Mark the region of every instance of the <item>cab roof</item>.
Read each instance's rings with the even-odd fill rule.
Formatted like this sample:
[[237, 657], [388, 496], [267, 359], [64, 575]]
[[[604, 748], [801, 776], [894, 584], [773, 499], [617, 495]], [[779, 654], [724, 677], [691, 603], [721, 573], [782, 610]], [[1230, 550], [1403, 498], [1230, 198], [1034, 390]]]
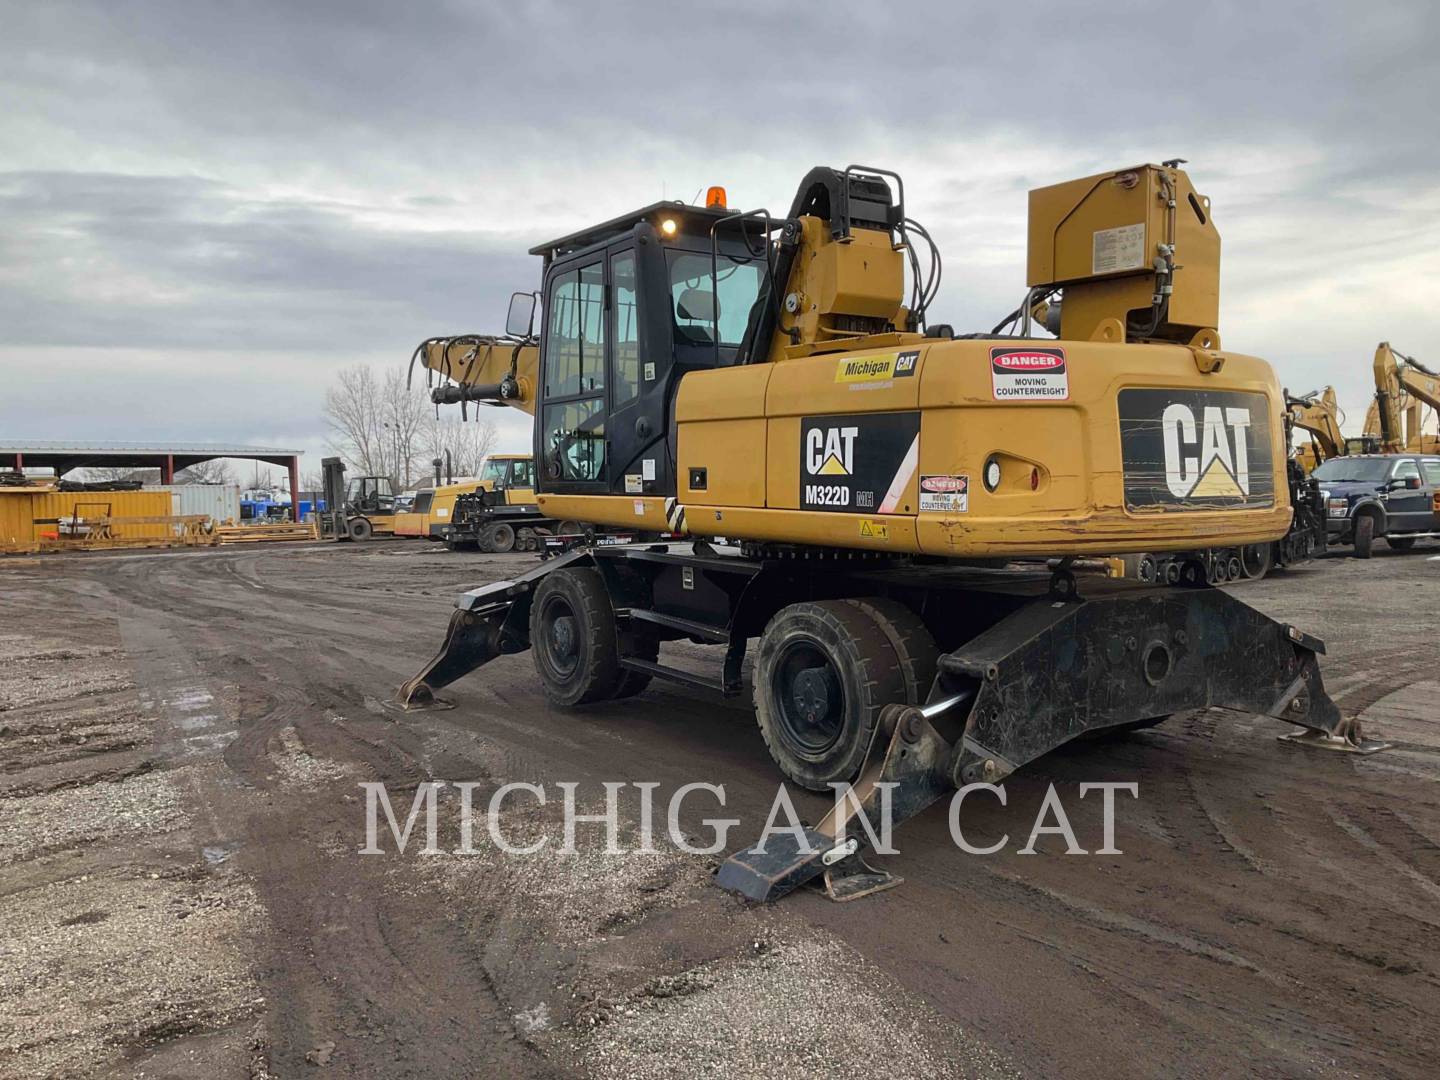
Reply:
[[713, 223], [735, 214], [733, 210], [692, 205], [679, 200], [658, 202], [598, 224], [531, 248], [529, 254], [553, 258], [626, 235], [638, 224], [646, 221], [656, 224], [665, 217], [676, 218], [683, 231], [708, 233]]

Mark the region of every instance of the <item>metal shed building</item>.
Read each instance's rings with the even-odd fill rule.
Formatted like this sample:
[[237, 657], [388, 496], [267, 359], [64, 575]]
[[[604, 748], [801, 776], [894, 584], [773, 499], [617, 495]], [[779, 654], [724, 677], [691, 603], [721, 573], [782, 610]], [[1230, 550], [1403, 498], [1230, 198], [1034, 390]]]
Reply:
[[97, 467], [159, 468], [163, 485], [173, 484], [175, 472], [200, 462], [221, 458], [256, 460], [287, 469], [292, 506], [299, 508], [299, 459], [303, 451], [292, 449], [225, 444], [187, 443], [170, 444], [117, 442], [31, 441], [0, 441], [0, 469], [52, 468], [58, 478], [75, 469]]

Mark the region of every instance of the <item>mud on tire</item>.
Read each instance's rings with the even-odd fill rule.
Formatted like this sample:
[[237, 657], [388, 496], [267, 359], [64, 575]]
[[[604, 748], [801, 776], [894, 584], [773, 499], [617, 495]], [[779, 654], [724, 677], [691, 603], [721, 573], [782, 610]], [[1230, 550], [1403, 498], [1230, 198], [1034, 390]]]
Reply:
[[786, 777], [805, 788], [824, 792], [831, 782], [853, 781], [863, 763], [883, 706], [907, 700], [907, 679], [894, 645], [871, 613], [857, 603], [842, 600], [791, 604], [772, 617], [761, 638], [754, 669], [754, 698], [760, 730], [773, 759]]
[[533, 596], [530, 615], [530, 633], [532, 657], [547, 699], [558, 706], [569, 707], [613, 698], [620, 683], [618, 636], [613, 609], [599, 573], [592, 568], [561, 569], [543, 578]]

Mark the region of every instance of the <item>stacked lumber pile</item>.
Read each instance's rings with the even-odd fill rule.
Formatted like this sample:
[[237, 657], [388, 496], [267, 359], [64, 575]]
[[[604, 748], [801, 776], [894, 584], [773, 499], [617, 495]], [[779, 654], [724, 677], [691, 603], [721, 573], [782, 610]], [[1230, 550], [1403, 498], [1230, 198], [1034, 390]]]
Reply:
[[[57, 532], [43, 533], [32, 549], [44, 552], [79, 550], [101, 550], [119, 548], [144, 548], [190, 546], [212, 546], [217, 542], [209, 528], [209, 518], [205, 515], [166, 515], [106, 516], [88, 520], [80, 519], [84, 532], [66, 536], [60, 532], [62, 522], [56, 522]], [[129, 531], [137, 526], [169, 526], [165, 535], [137, 535]], [[77, 519], [64, 519], [69, 522]]]
[[214, 527], [214, 534], [222, 545], [280, 541], [307, 541], [319, 539], [317, 525], [313, 521], [301, 523], [246, 524], [227, 523]]

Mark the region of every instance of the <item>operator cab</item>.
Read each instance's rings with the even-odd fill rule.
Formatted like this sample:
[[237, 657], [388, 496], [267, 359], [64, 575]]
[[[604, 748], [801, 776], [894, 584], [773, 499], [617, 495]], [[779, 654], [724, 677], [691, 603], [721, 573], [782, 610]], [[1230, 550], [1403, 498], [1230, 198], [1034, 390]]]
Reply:
[[492, 491], [501, 492], [511, 489], [533, 489], [534, 485], [532, 463], [531, 457], [490, 456], [486, 461], [479, 478], [482, 483], [490, 483]]
[[386, 476], [365, 476], [353, 478], [349, 481], [347, 489], [347, 501], [354, 507], [356, 512], [364, 514], [389, 514], [395, 512], [395, 497], [390, 478]]
[[530, 249], [545, 259], [535, 460], [544, 490], [565, 493], [661, 494], [675, 491], [669, 407], [680, 376], [686, 371], [734, 364], [765, 280], [769, 250], [767, 221], [759, 217], [735, 215], [715, 196], [705, 207], [665, 201]]

